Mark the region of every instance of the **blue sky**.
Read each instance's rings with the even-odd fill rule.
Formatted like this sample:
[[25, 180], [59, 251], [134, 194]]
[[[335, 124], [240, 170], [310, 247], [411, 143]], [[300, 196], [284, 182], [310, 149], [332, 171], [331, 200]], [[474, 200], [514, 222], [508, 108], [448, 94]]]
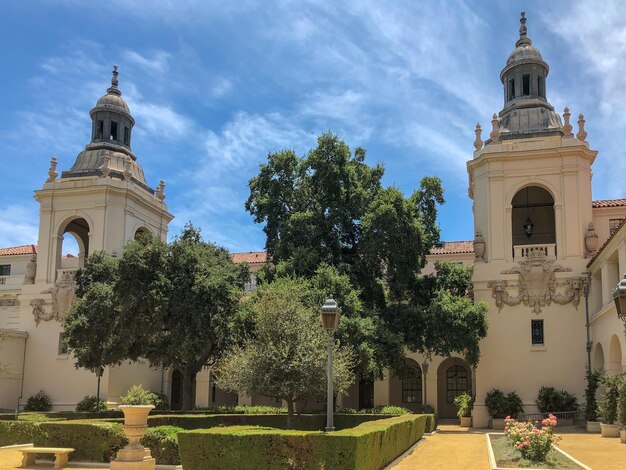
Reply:
[[316, 136], [327, 129], [339, 134], [351, 147], [366, 147], [369, 162], [385, 164], [385, 184], [398, 186], [409, 195], [425, 175], [438, 175], [443, 181], [447, 199], [439, 217], [443, 240], [472, 239], [473, 224], [464, 163], [472, 157], [475, 124], [479, 121], [489, 134], [491, 115], [502, 108], [502, 90], [498, 75], [518, 36], [519, 10], [527, 10], [529, 36], [551, 67], [546, 96], [560, 113], [567, 104], [574, 116], [585, 113], [591, 147], [600, 151], [594, 167], [594, 199], [626, 197], [624, 185], [626, 122], [626, 3], [606, 0], [602, 2], [528, 1], [253, 1], [111, 0], [100, 2], [42, 0], [4, 3], [1, 28], [0, 121], [0, 247], [37, 242], [38, 206], [31, 195], [45, 181], [51, 155], [57, 155], [60, 169], [68, 169], [90, 137], [89, 111], [108, 86], [113, 63], [120, 67], [120, 87], [136, 121], [132, 147], [152, 187], [164, 178], [169, 209], [176, 217], [169, 230], [175, 235], [188, 220], [201, 227], [206, 238], [237, 252], [264, 249], [264, 234], [242, 207], [248, 193], [247, 183], [269, 152], [292, 147], [301, 155], [314, 145]]

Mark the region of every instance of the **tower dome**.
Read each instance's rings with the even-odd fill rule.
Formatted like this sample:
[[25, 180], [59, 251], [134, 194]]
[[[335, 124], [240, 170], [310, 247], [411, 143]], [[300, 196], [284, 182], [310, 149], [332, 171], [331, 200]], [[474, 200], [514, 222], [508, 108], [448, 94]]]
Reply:
[[73, 166], [67, 171], [63, 172], [61, 178], [68, 178], [105, 175], [116, 178], [131, 180], [153, 193], [153, 190], [147, 186], [143, 171], [131, 149], [131, 135], [135, 122], [118, 86], [118, 67], [114, 66], [112, 74], [111, 86], [107, 89], [107, 93], [98, 100], [95, 107], [89, 112], [92, 122], [92, 130], [91, 141], [77, 157]]
[[544, 60], [539, 50], [532, 45], [532, 41], [527, 34], [526, 19], [525, 12], [521, 12], [519, 38], [516, 42], [515, 47], [507, 59], [506, 64], [500, 75], [504, 90], [504, 106], [499, 115], [499, 133], [501, 139], [520, 138], [526, 136], [558, 134], [563, 135], [562, 126], [560, 118], [546, 98], [546, 79], [549, 72], [549, 66]]

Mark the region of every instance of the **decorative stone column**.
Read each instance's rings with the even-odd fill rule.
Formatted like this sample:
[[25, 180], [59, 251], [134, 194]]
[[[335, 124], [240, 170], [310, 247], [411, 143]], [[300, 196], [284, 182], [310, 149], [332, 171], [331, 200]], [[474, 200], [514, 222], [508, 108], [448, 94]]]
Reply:
[[154, 409], [154, 405], [122, 405], [118, 407], [124, 414], [124, 431], [129, 440], [129, 444], [118, 452], [115, 460], [111, 462], [110, 470], [155, 470], [155, 459], [151, 457], [150, 450], [144, 447], [140, 444], [140, 440], [143, 436], [147, 428], [147, 420], [149, 412]]

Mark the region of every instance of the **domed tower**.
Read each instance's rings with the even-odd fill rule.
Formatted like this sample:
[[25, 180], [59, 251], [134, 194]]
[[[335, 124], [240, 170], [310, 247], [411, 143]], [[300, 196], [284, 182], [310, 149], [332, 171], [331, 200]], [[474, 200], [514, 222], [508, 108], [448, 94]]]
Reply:
[[[150, 191], [146, 183], [143, 171], [131, 149], [131, 142], [132, 132], [135, 122], [118, 86], [118, 67], [114, 66], [111, 82], [111, 86], [107, 89], [107, 93], [98, 100], [95, 107], [89, 112], [92, 120], [92, 132], [91, 141], [78, 156], [73, 166], [69, 170], [62, 172], [61, 179], [87, 176], [102, 175], [104, 170], [112, 178], [124, 179], [124, 172], [130, 172], [130, 179], [137, 184]], [[105, 159], [108, 155], [109, 160], [105, 165]]]
[[[589, 148], [584, 127], [584, 118], [580, 114], [578, 132], [573, 135], [569, 109], [565, 108], [562, 121], [548, 100], [546, 81], [550, 67], [527, 35], [526, 16], [522, 13], [518, 39], [500, 75], [504, 90], [504, 106], [500, 112], [492, 115], [490, 135], [483, 142], [481, 125], [476, 126], [473, 158], [468, 162], [469, 194], [473, 201], [476, 264], [473, 271], [474, 300], [485, 302], [489, 307], [489, 333], [481, 343], [481, 360], [476, 373], [476, 398], [473, 414], [474, 426], [485, 427], [490, 419], [483, 399], [490, 389], [511, 390], [511, 370], [545, 371], [546, 364], [550, 365], [551, 384], [561, 389], [581, 394], [584, 388], [583, 374], [573, 374], [568, 371], [580, 370], [585, 362], [585, 329], [580, 297], [588, 253], [585, 247], [585, 235], [592, 219], [591, 168], [597, 152]], [[541, 372], [516, 380], [515, 390], [521, 397], [527, 412], [533, 413], [537, 390], [543, 385]]]
[[91, 140], [78, 155], [73, 165], [58, 178], [56, 157], [52, 160], [48, 179], [41, 190], [36, 191], [36, 197], [41, 205], [41, 214], [36, 282], [55, 283], [63, 270], [63, 241], [69, 235], [74, 237], [78, 246], [78, 266], [83, 265], [89, 254], [98, 251], [120, 254], [127, 242], [133, 239], [139, 231], [149, 232], [166, 240], [168, 223], [173, 219], [164, 202], [165, 197], [163, 180], [154, 190], [147, 184], [142, 168], [131, 148], [132, 134], [135, 122], [119, 88], [118, 68], [114, 65], [110, 87], [90, 112], [92, 122]]
[[526, 20], [525, 13], [522, 12], [520, 22], [520, 36], [515, 45], [515, 49], [510, 54], [500, 75], [504, 90], [504, 107], [499, 113], [499, 132], [501, 140], [539, 135], [563, 135], [562, 126], [560, 118], [546, 98], [546, 79], [549, 72], [549, 66], [543, 59], [539, 51], [532, 45], [532, 41], [527, 34]]

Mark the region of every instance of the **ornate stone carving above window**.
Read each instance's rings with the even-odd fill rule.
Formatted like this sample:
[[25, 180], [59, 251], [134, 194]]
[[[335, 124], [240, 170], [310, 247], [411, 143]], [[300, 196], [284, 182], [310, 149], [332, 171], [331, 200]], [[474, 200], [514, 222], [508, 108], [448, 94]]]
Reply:
[[30, 304], [33, 309], [33, 314], [37, 325], [42, 321], [49, 321], [53, 319], [57, 321], [63, 321], [71, 306], [74, 299], [75, 287], [73, 272], [65, 272], [56, 282], [53, 287], [42, 292], [42, 294], [51, 294], [52, 300], [47, 300], [40, 298], [33, 299]]
[[488, 282], [488, 287], [492, 289], [492, 296], [500, 312], [504, 305], [514, 306], [521, 304], [532, 308], [535, 314], [541, 313], [543, 307], [549, 306], [552, 302], [562, 305], [571, 304], [577, 309], [580, 299], [580, 292], [583, 285], [584, 277], [574, 277], [557, 279], [555, 272], [568, 272], [572, 270], [555, 263], [554, 259], [550, 259], [541, 250], [533, 250], [517, 264], [519, 265], [509, 270], [503, 271], [502, 274], [516, 274], [518, 277], [517, 281], [501, 280], [493, 280]]

